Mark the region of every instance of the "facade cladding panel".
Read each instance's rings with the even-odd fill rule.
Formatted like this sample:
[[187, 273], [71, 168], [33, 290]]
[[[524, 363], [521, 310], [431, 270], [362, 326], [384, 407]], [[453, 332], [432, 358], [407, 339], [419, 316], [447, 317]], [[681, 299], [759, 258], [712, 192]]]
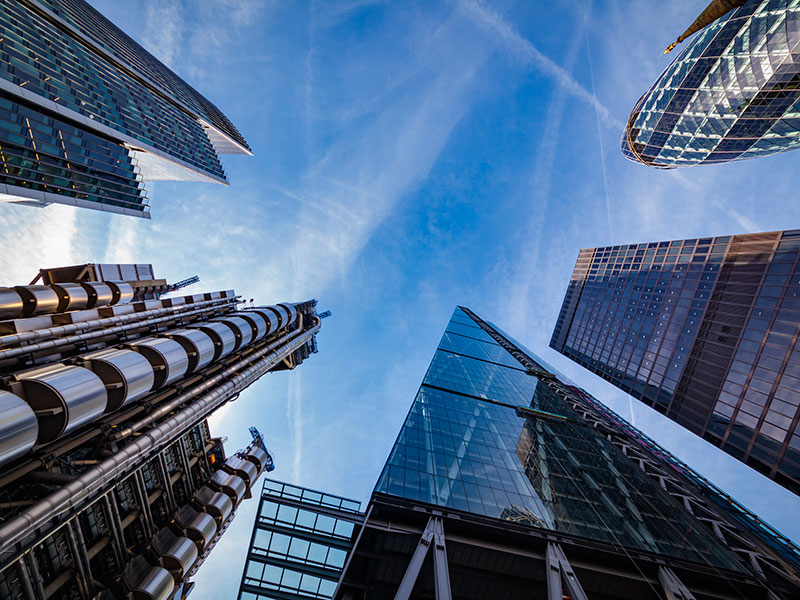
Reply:
[[[457, 308], [452, 317], [375, 488], [365, 520], [334, 597], [338, 599], [435, 598], [570, 598], [643, 599], [669, 597], [697, 598], [762, 598], [765, 584], [788, 597], [800, 597], [800, 549], [586, 393], [567, 382], [527, 350], [467, 309]], [[746, 546], [763, 556], [751, 563]]]
[[632, 112], [622, 137], [621, 148], [624, 155], [632, 160], [656, 167], [670, 168], [700, 164], [713, 164], [774, 154], [796, 148], [800, 140], [800, 4], [795, 0], [749, 0], [700, 32], [685, 47], [638, 102]]
[[800, 346], [796, 346], [800, 309], [800, 230], [585, 249], [580, 252], [550, 344], [555, 349], [795, 492], [800, 492], [800, 431], [796, 430], [800, 397]]
[[[12, 187], [49, 193], [45, 201], [59, 201], [61, 195], [84, 201], [77, 205], [121, 212], [112, 207], [128, 209], [125, 214], [146, 216], [148, 210], [140, 180], [147, 177], [137, 170], [127, 148], [139, 150], [167, 161], [157, 177], [183, 179], [202, 178], [225, 183], [226, 177], [210, 135], [223, 142], [218, 151], [250, 152], [238, 131], [216, 107], [82, 0], [0, 0], [0, 83], [3, 90], [0, 141], [3, 152], [0, 165], [0, 183], [9, 186], [8, 196], [28, 196]], [[109, 178], [109, 163], [125, 173]], [[74, 167], [77, 172], [74, 177], [62, 173]], [[81, 134], [67, 133], [77, 129]]]
[[363, 514], [359, 512], [360, 502], [322, 492], [268, 479], [264, 482], [239, 593], [238, 600], [279, 600], [328, 599], [332, 597], [352, 544], [357, 525], [363, 520]]

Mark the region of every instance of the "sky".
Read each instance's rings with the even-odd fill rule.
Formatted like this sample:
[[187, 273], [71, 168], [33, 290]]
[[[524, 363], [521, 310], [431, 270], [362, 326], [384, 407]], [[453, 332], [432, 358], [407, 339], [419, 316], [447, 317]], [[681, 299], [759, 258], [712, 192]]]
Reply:
[[[294, 371], [266, 375], [211, 418], [212, 434], [226, 436], [228, 453], [246, 446], [251, 424], [262, 431], [277, 463], [272, 477], [366, 502], [455, 305], [466, 305], [510, 334], [788, 536], [800, 542], [799, 499], [547, 347], [579, 248], [785, 229], [800, 227], [799, 176], [796, 153], [724, 165], [661, 172], [625, 160], [619, 152], [620, 133], [633, 105], [669, 62], [661, 52], [706, 6], [699, 0], [633, 5], [622, 1], [555, 0], [547, 3], [501, 0], [342, 1], [288, 0], [91, 0], [92, 4], [221, 108], [247, 139], [255, 156], [223, 156], [231, 186], [196, 183], [150, 183], [151, 221], [59, 206], [40, 209], [0, 203], [0, 274], [3, 286], [28, 283], [39, 268], [86, 262], [152, 262], [157, 276], [175, 281], [197, 273], [202, 281], [190, 290], [231, 289], [262, 304], [318, 298], [320, 310], [333, 310], [318, 336], [319, 352]], [[197, 575], [194, 600], [235, 598], [258, 500], [243, 503], [234, 522]]]

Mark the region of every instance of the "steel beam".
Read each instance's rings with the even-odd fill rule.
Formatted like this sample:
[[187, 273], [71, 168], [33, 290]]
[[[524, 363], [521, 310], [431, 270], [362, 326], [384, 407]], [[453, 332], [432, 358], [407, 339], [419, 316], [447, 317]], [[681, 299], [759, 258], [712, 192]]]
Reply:
[[692, 593], [680, 580], [677, 576], [669, 567], [659, 567], [658, 577], [666, 596], [667, 600], [695, 600], [695, 597]]
[[422, 534], [401, 582], [395, 595], [394, 600], [409, 600], [425, 558], [434, 536], [434, 517], [430, 517], [425, 529]]
[[563, 590], [565, 586], [572, 600], [589, 600], [576, 576], [560, 545], [552, 543], [548, 543], [546, 552], [548, 596], [548, 600], [563, 600], [564, 597]]
[[432, 517], [434, 533], [434, 556], [433, 554], [435, 577], [434, 581], [435, 589], [435, 600], [452, 600], [445, 542], [445, 537], [443, 523], [441, 517]]

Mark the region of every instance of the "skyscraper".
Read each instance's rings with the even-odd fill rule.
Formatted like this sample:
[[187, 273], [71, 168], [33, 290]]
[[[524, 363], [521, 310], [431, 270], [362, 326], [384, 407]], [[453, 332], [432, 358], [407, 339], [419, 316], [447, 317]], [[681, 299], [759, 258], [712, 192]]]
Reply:
[[[453, 314], [375, 488], [363, 518], [344, 545], [350, 548], [334, 598], [338, 600], [424, 599], [455, 600], [601, 599], [606, 600], [800, 598], [800, 549], [584, 391], [568, 382], [519, 344], [468, 309], [459, 307]], [[268, 593], [242, 593], [241, 600], [284, 597]], [[298, 594], [291, 598], [327, 598], [328, 594]], [[273, 567], [292, 565], [275, 555]]]
[[221, 440], [211, 435], [206, 419], [267, 372], [295, 368], [316, 350], [315, 336], [320, 327], [314, 300], [248, 308], [232, 290], [188, 295], [166, 295], [196, 281], [196, 277], [172, 285], [154, 276], [151, 265], [86, 264], [41, 271], [32, 285], [0, 289], [0, 515], [0, 598], [17, 600], [135, 598], [183, 598], [191, 586], [187, 580], [201, 564], [230, 523], [238, 506], [263, 471], [272, 469], [272, 461], [260, 433], [253, 429], [253, 444], [227, 458]]
[[558, 351], [796, 493], [800, 493], [800, 430], [796, 430], [800, 400], [800, 347], [796, 343], [800, 311], [800, 230], [614, 246], [580, 250], [550, 345]]
[[360, 502], [331, 494], [265, 478], [239, 591], [239, 600], [257, 600], [261, 598], [277, 598], [281, 600], [303, 600], [307, 598], [331, 598], [335, 590], [358, 527], [363, 520], [364, 514], [359, 512]]
[[[715, 0], [705, 16], [724, 15], [697, 33], [634, 106], [622, 136], [621, 148], [624, 155], [634, 161], [661, 168], [720, 163], [774, 154], [797, 148], [800, 141], [800, 8], [787, 0]], [[708, 19], [698, 19], [700, 25]]]
[[142, 182], [150, 180], [190, 180], [227, 183], [218, 154], [252, 154], [244, 139], [225, 114], [83, 0], [0, 0], [0, 202], [19, 202], [36, 206], [57, 203], [149, 218], [149, 205]]

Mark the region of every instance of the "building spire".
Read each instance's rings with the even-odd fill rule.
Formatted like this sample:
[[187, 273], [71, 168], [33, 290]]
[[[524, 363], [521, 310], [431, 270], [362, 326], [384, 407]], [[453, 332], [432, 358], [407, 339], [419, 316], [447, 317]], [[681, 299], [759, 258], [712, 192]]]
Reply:
[[694, 33], [702, 29], [723, 16], [732, 10], [743, 5], [748, 0], [712, 0], [706, 8], [683, 34], [678, 37], [676, 41], [665, 49], [664, 54], [670, 53], [673, 48]]

